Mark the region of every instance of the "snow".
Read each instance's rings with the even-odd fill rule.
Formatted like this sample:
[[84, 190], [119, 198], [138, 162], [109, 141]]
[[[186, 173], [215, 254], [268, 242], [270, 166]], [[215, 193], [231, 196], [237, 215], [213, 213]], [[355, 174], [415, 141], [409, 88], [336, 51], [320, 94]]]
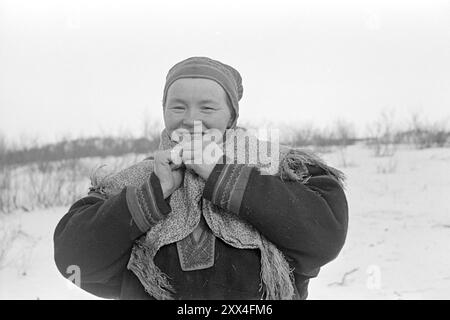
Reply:
[[[344, 169], [348, 179], [346, 192], [349, 204], [350, 221], [346, 244], [337, 259], [323, 267], [319, 276], [311, 281], [309, 299], [448, 299], [450, 295], [450, 204], [446, 199], [450, 194], [450, 149], [438, 149], [414, 150], [406, 148], [399, 149], [392, 158], [376, 158], [371, 156], [370, 150], [355, 146], [348, 149], [346, 156], [354, 165]], [[338, 154], [330, 154], [326, 159], [332, 164], [339, 166]], [[393, 161], [396, 165], [392, 172], [383, 174], [381, 168], [390, 167]], [[348, 271], [347, 277], [343, 278]]]
[[10, 245], [3, 263], [0, 267], [0, 299], [97, 299], [96, 297], [82, 290], [64, 278], [57, 269], [53, 259], [53, 232], [59, 220], [68, 209], [60, 207], [44, 210], [38, 210], [31, 212], [20, 212], [0, 218], [0, 231], [5, 232], [3, 227], [7, 227], [14, 240]]
[[[373, 157], [371, 150], [362, 145], [354, 145], [343, 151], [336, 151], [322, 155], [329, 163], [343, 170], [347, 176], [346, 192], [349, 205], [350, 220], [346, 244], [337, 258], [322, 268], [318, 277], [310, 281], [309, 299], [448, 299], [450, 295], [450, 202], [446, 200], [450, 193], [450, 149], [439, 148], [418, 150], [400, 146], [392, 157], [379, 158]], [[0, 216], [0, 240], [6, 254], [0, 261], [0, 299], [99, 299], [76, 287], [59, 273], [53, 261], [53, 231], [60, 218], [67, 212], [67, 206], [29, 212], [17, 212]]]

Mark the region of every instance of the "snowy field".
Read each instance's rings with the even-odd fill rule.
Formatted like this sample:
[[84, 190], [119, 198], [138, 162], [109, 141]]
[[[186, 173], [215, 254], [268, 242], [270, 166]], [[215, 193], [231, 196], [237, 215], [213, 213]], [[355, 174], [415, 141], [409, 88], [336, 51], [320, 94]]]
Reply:
[[[342, 169], [347, 175], [347, 185], [346, 189], [350, 211], [350, 221], [347, 241], [339, 257], [324, 267], [316, 279], [311, 280], [309, 299], [450, 299], [450, 200], [450, 149], [437, 148], [421, 150], [400, 147], [392, 157], [376, 158], [368, 148], [356, 144], [343, 152], [328, 153], [323, 156], [329, 163]], [[97, 299], [73, 285], [59, 274], [53, 261], [53, 231], [58, 221], [67, 211], [67, 206], [48, 209], [0, 215], [0, 239], [2, 247], [0, 254], [0, 299]]]

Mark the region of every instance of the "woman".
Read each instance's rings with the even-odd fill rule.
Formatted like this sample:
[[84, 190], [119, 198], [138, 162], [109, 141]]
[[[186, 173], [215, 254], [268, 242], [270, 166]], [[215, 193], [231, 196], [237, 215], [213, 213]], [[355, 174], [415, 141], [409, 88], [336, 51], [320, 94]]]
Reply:
[[[161, 135], [161, 144], [153, 159], [148, 159], [113, 175], [94, 177], [89, 195], [75, 202], [59, 223], [54, 234], [55, 260], [59, 270], [65, 277], [68, 266], [76, 265], [81, 272], [80, 285], [84, 290], [105, 298], [142, 299], [306, 299], [309, 279], [318, 275], [319, 268], [336, 257], [344, 244], [348, 221], [348, 207], [341, 183], [342, 173], [328, 166], [314, 156], [298, 150], [271, 145], [272, 155], [276, 154], [278, 161], [250, 163], [248, 155], [257, 150], [261, 150], [262, 142], [252, 145], [235, 143], [245, 138], [245, 131], [236, 127], [243, 89], [239, 73], [233, 68], [218, 61], [203, 57], [193, 57], [180, 62], [172, 67], [167, 76], [163, 99], [165, 129]], [[223, 147], [224, 155], [207, 159], [205, 149], [213, 143], [207, 139], [209, 131], [219, 132], [216, 144]], [[182, 143], [176, 139], [178, 132], [185, 130]], [[188, 143], [185, 137], [194, 137], [194, 143]]]

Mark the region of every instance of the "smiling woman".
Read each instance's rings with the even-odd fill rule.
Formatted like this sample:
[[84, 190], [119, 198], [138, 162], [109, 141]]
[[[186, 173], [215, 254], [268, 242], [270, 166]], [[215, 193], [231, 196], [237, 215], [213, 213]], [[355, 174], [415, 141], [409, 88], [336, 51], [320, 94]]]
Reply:
[[[309, 278], [317, 276], [321, 266], [334, 259], [340, 251], [346, 238], [348, 214], [347, 202], [342, 187], [342, 173], [328, 166], [315, 156], [299, 150], [271, 144], [271, 153], [280, 152], [269, 164], [272, 170], [266, 171], [267, 162], [249, 163], [251, 151], [260, 150], [265, 142], [241, 144], [247, 137], [246, 132], [235, 125], [239, 114], [239, 101], [243, 92], [241, 78], [238, 72], [230, 66], [206, 57], [192, 57], [177, 64], [168, 72], [163, 100], [165, 128], [161, 134], [160, 150], [155, 153], [153, 160], [145, 160], [118, 173], [95, 180], [88, 196], [76, 202], [58, 224], [54, 236], [55, 261], [63, 276], [69, 265], [78, 265], [81, 272], [81, 288], [102, 297], [135, 299], [306, 299]], [[198, 138], [205, 142], [197, 146], [181, 145], [183, 166], [174, 166], [173, 149], [181, 147], [171, 138], [173, 132], [181, 128], [193, 134], [197, 121], [203, 130], [218, 130], [226, 149], [237, 151], [230, 157], [228, 153], [212, 162], [192, 162], [191, 154], [198, 152], [205, 157], [206, 134]]]

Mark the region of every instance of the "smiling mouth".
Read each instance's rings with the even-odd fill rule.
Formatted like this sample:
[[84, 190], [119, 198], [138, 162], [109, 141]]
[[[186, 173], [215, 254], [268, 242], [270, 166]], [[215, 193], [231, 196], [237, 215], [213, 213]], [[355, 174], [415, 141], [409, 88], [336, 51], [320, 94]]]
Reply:
[[[178, 136], [178, 142], [176, 138], [175, 141], [171, 136], [171, 140], [179, 143], [186, 139], [188, 140], [186, 141], [191, 141], [195, 140], [195, 137], [198, 137], [200, 133], [198, 132], [186, 132]], [[202, 137], [207, 133], [203, 131], [202, 130], [201, 135]]]

